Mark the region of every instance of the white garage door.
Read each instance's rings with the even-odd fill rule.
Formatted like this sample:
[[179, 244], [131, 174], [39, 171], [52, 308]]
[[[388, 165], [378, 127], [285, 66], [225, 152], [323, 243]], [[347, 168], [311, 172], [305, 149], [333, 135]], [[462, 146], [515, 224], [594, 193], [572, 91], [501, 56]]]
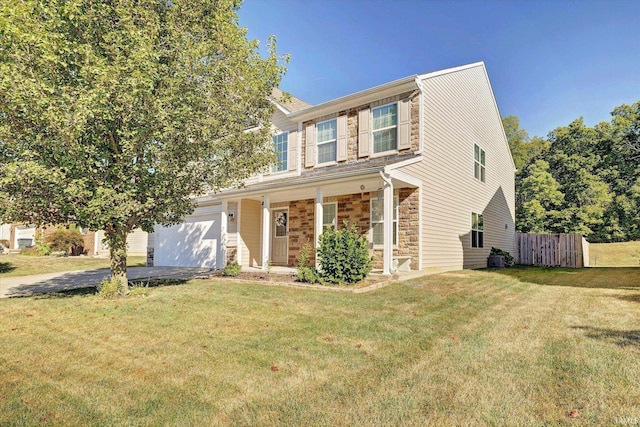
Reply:
[[186, 222], [170, 227], [164, 227], [156, 226], [154, 232], [154, 266], [170, 266], [216, 268], [221, 267], [221, 260], [217, 258], [221, 233], [219, 212], [206, 215], [187, 217]]

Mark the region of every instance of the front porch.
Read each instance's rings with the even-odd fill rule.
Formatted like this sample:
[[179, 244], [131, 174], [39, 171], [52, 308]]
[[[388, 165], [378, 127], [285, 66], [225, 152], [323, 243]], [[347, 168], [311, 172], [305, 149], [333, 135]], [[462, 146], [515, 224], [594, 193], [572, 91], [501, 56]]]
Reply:
[[342, 227], [345, 220], [356, 226], [360, 234], [367, 237], [371, 253], [374, 258], [374, 268], [386, 276], [400, 269], [420, 270], [419, 225], [419, 183], [377, 171], [348, 180], [343, 178], [324, 182], [320, 185], [295, 185], [252, 192], [246, 190], [238, 197], [225, 197], [222, 207], [223, 217], [227, 219], [226, 235], [223, 239], [226, 262], [236, 261], [246, 269], [257, 269], [274, 272], [276, 268], [291, 268], [294, 273], [301, 249], [306, 245], [311, 246], [313, 259], [318, 245], [318, 236], [328, 227]]

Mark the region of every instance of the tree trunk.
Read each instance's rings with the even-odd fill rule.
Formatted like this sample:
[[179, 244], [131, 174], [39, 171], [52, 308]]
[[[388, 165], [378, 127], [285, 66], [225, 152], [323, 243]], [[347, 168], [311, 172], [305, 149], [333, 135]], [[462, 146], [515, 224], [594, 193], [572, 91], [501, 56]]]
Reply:
[[121, 294], [128, 294], [127, 265], [127, 260], [126, 243], [127, 233], [121, 230], [105, 231], [105, 239], [108, 244], [110, 252], [110, 259], [111, 281], [119, 280], [121, 284]]

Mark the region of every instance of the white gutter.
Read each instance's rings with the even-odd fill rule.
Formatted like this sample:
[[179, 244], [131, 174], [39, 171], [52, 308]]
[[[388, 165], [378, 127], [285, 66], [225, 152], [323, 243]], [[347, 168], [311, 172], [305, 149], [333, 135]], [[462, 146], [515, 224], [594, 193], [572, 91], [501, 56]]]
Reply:
[[332, 100], [294, 112], [287, 116], [292, 120], [303, 121], [364, 104], [396, 94], [404, 92], [416, 88], [417, 75], [413, 75], [358, 92]]

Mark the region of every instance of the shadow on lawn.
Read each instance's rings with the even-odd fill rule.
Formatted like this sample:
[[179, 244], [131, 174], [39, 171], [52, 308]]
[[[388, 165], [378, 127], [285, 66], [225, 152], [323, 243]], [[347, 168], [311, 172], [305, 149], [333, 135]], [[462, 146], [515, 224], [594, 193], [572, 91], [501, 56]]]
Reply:
[[632, 347], [640, 349], [640, 330], [633, 330], [625, 331], [609, 329], [589, 327], [590, 326], [574, 326], [573, 329], [582, 330], [587, 337], [601, 340], [612, 343], [620, 347]]
[[[17, 294], [11, 298], [20, 298], [33, 297], [37, 299], [48, 299], [67, 298], [77, 296], [89, 296], [97, 294], [97, 287], [93, 285], [89, 286], [62, 290], [55, 292], [28, 294]], [[184, 279], [160, 279], [135, 280], [129, 281], [129, 289], [130, 291], [135, 287], [151, 288], [165, 286], [173, 286], [185, 284], [188, 280]]]
[[484, 271], [505, 275], [517, 279], [523, 282], [545, 285], [558, 286], [566, 286], [586, 288], [621, 289], [640, 290], [640, 268], [636, 267], [609, 267], [605, 268], [595, 267], [590, 267], [578, 269], [555, 267], [515, 266], [511, 268], [501, 269], [488, 269]]
[[16, 269], [16, 266], [9, 262], [0, 262], [0, 274], [3, 273], [7, 273], [12, 271]]

